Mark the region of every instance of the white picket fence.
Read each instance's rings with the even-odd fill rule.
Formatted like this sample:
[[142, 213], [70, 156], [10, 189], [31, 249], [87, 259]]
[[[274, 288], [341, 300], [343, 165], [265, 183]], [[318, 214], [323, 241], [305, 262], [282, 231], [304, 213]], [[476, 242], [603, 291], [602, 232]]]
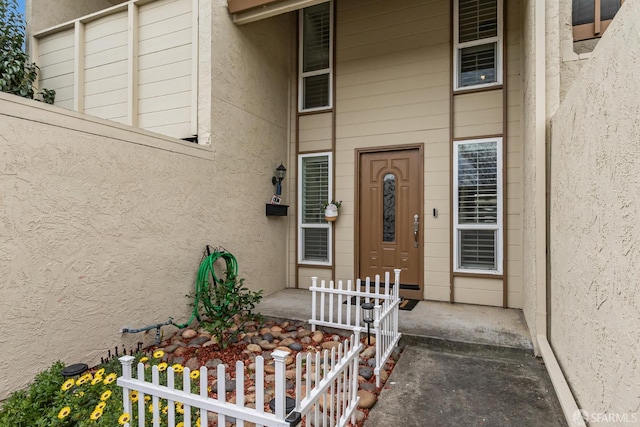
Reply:
[[[380, 386], [380, 371], [388, 359], [401, 337], [398, 331], [398, 313], [401, 300], [399, 296], [400, 269], [394, 269], [394, 285], [390, 286], [390, 273], [386, 271], [384, 285], [380, 281], [380, 276], [376, 274], [374, 283], [367, 277], [363, 285], [361, 279], [357, 279], [354, 289], [352, 280], [347, 280], [346, 285], [340, 279], [337, 284], [332, 281], [327, 284], [323, 279], [318, 287], [318, 277], [312, 277], [312, 284], [309, 289], [312, 293], [312, 317], [309, 321], [314, 331], [319, 326], [350, 330], [363, 327], [361, 303], [374, 302], [374, 318], [371, 331], [375, 334], [376, 360], [374, 371], [376, 378], [376, 386]], [[351, 304], [351, 298], [355, 298], [355, 305]]]
[[[176, 427], [176, 402], [182, 403], [184, 411], [182, 418], [184, 427], [196, 426], [196, 421], [191, 418], [191, 408], [198, 408], [199, 420], [208, 420], [208, 413], [217, 413], [218, 426], [224, 426], [229, 417], [235, 418], [236, 426], [243, 427], [245, 422], [250, 422], [259, 427], [290, 427], [298, 425], [305, 417], [317, 426], [345, 427], [350, 421], [355, 426], [355, 411], [358, 401], [358, 370], [359, 354], [362, 348], [359, 329], [355, 329], [351, 338], [330, 351], [311, 353], [298, 353], [295, 359], [295, 409], [286, 415], [286, 358], [290, 355], [286, 351], [276, 350], [271, 353], [274, 361], [275, 375], [274, 387], [275, 405], [273, 413], [265, 411], [265, 389], [269, 384], [265, 382], [265, 361], [261, 355], [255, 358], [255, 409], [245, 405], [245, 381], [248, 377], [243, 362], [237, 361], [235, 368], [235, 403], [226, 401], [225, 380], [225, 365], [217, 365], [217, 378], [222, 380], [217, 382], [217, 398], [209, 397], [207, 367], [201, 367], [197, 386], [199, 393], [191, 393], [191, 372], [187, 367], [178, 378], [172, 367], [167, 368], [165, 384], [161, 384], [158, 366], [151, 367], [151, 383], [145, 380], [145, 367], [141, 362], [137, 366], [137, 377], [132, 377], [133, 356], [124, 356], [120, 358], [123, 374], [116, 382], [123, 390], [123, 411], [133, 415], [133, 406], [137, 405], [138, 427], [145, 426], [145, 416], [150, 415], [155, 427], [159, 427], [164, 416], [169, 427]], [[145, 396], [151, 396], [152, 413], [145, 404]], [[137, 403], [132, 402], [131, 391], [137, 391]], [[176, 380], [182, 382], [182, 390], [176, 389]], [[200, 426], [205, 427], [207, 422], [201, 422]]]

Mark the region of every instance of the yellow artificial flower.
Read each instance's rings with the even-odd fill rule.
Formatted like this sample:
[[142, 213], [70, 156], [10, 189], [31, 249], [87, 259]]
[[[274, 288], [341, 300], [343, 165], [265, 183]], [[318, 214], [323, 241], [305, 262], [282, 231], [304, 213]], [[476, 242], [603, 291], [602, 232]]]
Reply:
[[161, 350], [158, 350], [154, 352], [153, 355], [154, 358], [159, 359], [163, 357], [165, 353]]
[[69, 415], [71, 411], [71, 408], [67, 406], [61, 409], [58, 414], [58, 418], [61, 419], [62, 419]]
[[133, 402], [137, 402], [139, 398], [138, 391], [131, 391], [130, 396], [131, 401]]
[[94, 375], [95, 376], [100, 376], [100, 377], [104, 375], [105, 371], [105, 368], [102, 368], [98, 370]]
[[75, 384], [75, 380], [70, 378], [71, 379], [67, 379], [63, 384], [62, 383], [61, 390], [66, 391], [72, 388]]
[[104, 401], [108, 400], [111, 397], [112, 393], [110, 390], [107, 390], [103, 392], [100, 398], [100, 400]]
[[197, 370], [193, 371], [190, 374], [191, 379], [195, 380], [199, 378], [200, 374], [201, 373]]
[[103, 383], [106, 385], [110, 384], [116, 380], [117, 376], [115, 373], [111, 373], [104, 379]]
[[97, 376], [97, 374], [91, 382], [91, 385], [94, 386], [102, 382], [103, 380], [104, 379], [100, 376]]
[[128, 413], [124, 413], [119, 417], [118, 422], [120, 425], [124, 425], [129, 422], [131, 418], [129, 414]]
[[201, 427], [200, 423], [200, 419], [199, 416], [196, 420], [196, 427]]
[[157, 365], [158, 369], [158, 371], [162, 372], [166, 370], [168, 366], [169, 365], [165, 362], [163, 362]]
[[102, 416], [103, 412], [102, 410], [97, 410], [97, 409], [93, 411], [90, 416], [90, 419], [94, 421], [98, 419]]
[[148, 361], [149, 360], [148, 357], [144, 356], [140, 358], [139, 363], [144, 363]]
[[151, 397], [149, 395], [145, 395], [144, 400], [145, 404], [151, 400]]
[[184, 422], [180, 422], [174, 427], [184, 427]]
[[162, 408], [162, 413], [166, 415], [167, 413], [168, 415], [168, 406], [166, 406]]
[[148, 410], [151, 414], [153, 411], [153, 404], [150, 404]]
[[106, 402], [102, 401], [98, 403], [95, 408], [95, 411], [103, 411], [106, 406]]
[[175, 403], [176, 407], [176, 411], [180, 414], [184, 414], [184, 407], [183, 403], [179, 402], [177, 402]]
[[79, 378], [78, 378], [75, 383], [78, 386], [80, 386], [86, 383], [87, 383], [88, 379], [84, 376], [83, 376]]
[[180, 364], [176, 363], [177, 364], [172, 365], [172, 369], [173, 369], [175, 373], [182, 373], [184, 371], [184, 367]]

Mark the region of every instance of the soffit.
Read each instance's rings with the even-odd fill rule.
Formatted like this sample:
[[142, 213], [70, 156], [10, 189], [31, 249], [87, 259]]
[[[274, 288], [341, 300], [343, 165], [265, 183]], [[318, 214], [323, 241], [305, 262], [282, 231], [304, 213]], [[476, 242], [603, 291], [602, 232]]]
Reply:
[[268, 18], [274, 16], [294, 11], [328, 1], [329, 0], [228, 0], [228, 7], [230, 14], [232, 14], [234, 23], [240, 25]]

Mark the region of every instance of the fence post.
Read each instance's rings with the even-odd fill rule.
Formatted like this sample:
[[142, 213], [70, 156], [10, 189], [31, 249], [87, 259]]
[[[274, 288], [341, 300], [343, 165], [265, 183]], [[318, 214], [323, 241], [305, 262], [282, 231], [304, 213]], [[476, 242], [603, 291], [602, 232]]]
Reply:
[[[356, 406], [359, 399], [359, 397], [357, 397], [358, 389], [359, 363], [359, 357], [354, 357], [353, 362], [353, 368], [352, 375], [350, 379], [351, 383], [351, 399], [356, 399]], [[361, 332], [363, 328], [357, 325], [353, 330], [354, 333], [353, 338], [352, 348], [358, 348], [361, 346], [360, 337]], [[356, 421], [355, 410], [351, 417], [351, 421], [352, 425], [356, 425]]]
[[376, 334], [375, 346], [376, 352], [375, 351], [376, 366], [374, 372], [376, 376], [376, 387], [380, 387], [380, 377], [379, 373], [380, 371], [381, 365], [383, 340], [387, 341], [386, 340], [384, 334], [388, 331], [384, 331], [380, 321], [381, 314], [381, 306], [377, 304], [374, 308], [374, 323]]
[[274, 350], [271, 354], [275, 364], [275, 415], [278, 420], [284, 420], [285, 418], [286, 393], [285, 360], [289, 353], [282, 350]]
[[[312, 320], [316, 321], [316, 293], [315, 289], [317, 285], [317, 283], [318, 277], [313, 276], [315, 277], [310, 278], [312, 279]], [[316, 326], [314, 322], [311, 326], [311, 329], [314, 333], [316, 330]]]
[[394, 276], [395, 274], [394, 283], [394, 299], [398, 299], [399, 295], [400, 277], [401, 269], [394, 269]]
[[[132, 377], [132, 365], [135, 358], [132, 356], [123, 356], [119, 358], [122, 368], [122, 377], [127, 380], [130, 380]], [[132, 418], [132, 407], [130, 399], [130, 393], [128, 388], [123, 387], [123, 412], [129, 414], [129, 417]], [[125, 427], [129, 427], [129, 423], [125, 423]]]

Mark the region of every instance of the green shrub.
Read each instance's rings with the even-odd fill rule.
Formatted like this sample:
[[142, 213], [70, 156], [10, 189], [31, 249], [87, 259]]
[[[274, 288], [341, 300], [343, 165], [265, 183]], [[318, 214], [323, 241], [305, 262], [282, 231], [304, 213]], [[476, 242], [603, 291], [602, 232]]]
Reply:
[[18, 10], [17, 0], [0, 0], [0, 91], [17, 95], [22, 97], [39, 100], [49, 104], [54, 104], [55, 94], [54, 90], [43, 89], [40, 93], [36, 93], [33, 85], [37, 78], [38, 67], [35, 63], [31, 62], [24, 50], [26, 36], [25, 30], [26, 28], [24, 18]]
[[[65, 379], [61, 373], [64, 367], [63, 362], [56, 362], [47, 370], [37, 375], [34, 381], [26, 390], [16, 391], [4, 402], [0, 411], [0, 427], [116, 427], [125, 423], [127, 418], [132, 425], [138, 425], [138, 403], [132, 404], [132, 414], [123, 414], [122, 390], [116, 383], [116, 378], [121, 375], [121, 366], [117, 358], [97, 367], [90, 373], [86, 373], [74, 379]], [[168, 365], [161, 360], [165, 354], [161, 351], [157, 351], [150, 357], [140, 354], [136, 355], [136, 362], [143, 362], [145, 366], [145, 380], [151, 381], [151, 366], [158, 365], [160, 372], [160, 384], [166, 384]], [[145, 405], [145, 426], [152, 426], [151, 399], [147, 395], [141, 403]], [[160, 400], [161, 425], [167, 425], [167, 400]], [[179, 426], [183, 418], [181, 404], [176, 404], [176, 422]], [[181, 365], [172, 365], [177, 374], [184, 369]], [[131, 392], [132, 400], [140, 402], [137, 392]], [[192, 379], [197, 380], [200, 371], [191, 372]], [[192, 393], [197, 391], [197, 381], [192, 381]], [[198, 413], [192, 408], [192, 420], [196, 420]], [[182, 389], [182, 381], [176, 381], [176, 389]]]
[[[211, 333], [222, 347], [226, 347], [241, 332], [245, 330], [244, 326], [247, 321], [261, 320], [261, 315], [253, 311], [262, 298], [262, 290], [253, 292], [244, 286], [244, 279], [239, 279], [229, 274], [227, 278], [223, 283], [206, 286], [206, 293], [198, 298], [198, 309], [202, 317], [201, 325]], [[186, 297], [193, 298], [193, 294]]]

